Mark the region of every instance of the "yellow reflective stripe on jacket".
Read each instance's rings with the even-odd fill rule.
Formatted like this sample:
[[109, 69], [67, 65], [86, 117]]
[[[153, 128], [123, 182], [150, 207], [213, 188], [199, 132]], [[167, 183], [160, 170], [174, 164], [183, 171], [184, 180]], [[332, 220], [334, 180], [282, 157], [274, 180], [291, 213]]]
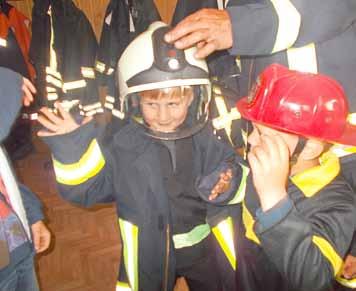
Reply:
[[328, 260], [331, 264], [333, 268], [334, 276], [336, 276], [339, 272], [342, 266], [343, 262], [341, 258], [337, 253], [329, 242], [325, 239], [321, 237], [317, 236], [313, 236], [312, 239], [313, 243], [319, 248], [324, 257], [328, 259]]
[[132, 291], [132, 290], [128, 284], [124, 282], [117, 281], [116, 287], [116, 291]]
[[126, 271], [130, 284], [132, 291], [139, 291], [138, 284], [138, 227], [128, 221], [122, 220], [124, 219], [119, 218], [120, 231], [123, 243], [123, 247], [124, 263]]
[[348, 279], [338, 276], [337, 275], [336, 279], [338, 283], [344, 286], [349, 288], [354, 289], [356, 288], [356, 278], [352, 279]]
[[235, 197], [227, 204], [235, 204], [239, 203], [243, 201], [245, 197], [247, 181], [247, 177], [249, 172], [249, 168], [245, 166], [240, 164], [240, 165], [242, 169], [242, 176], [241, 180], [240, 185], [235, 195]]
[[53, 159], [54, 170], [56, 175], [56, 179], [59, 183], [67, 185], [78, 185], [86, 181], [96, 175], [105, 165], [105, 161], [99, 146], [95, 138], [90, 144], [87, 150], [78, 162], [71, 164], [63, 164], [58, 161]]
[[294, 44], [298, 36], [301, 23], [301, 16], [299, 12], [289, 0], [271, 0], [274, 7], [278, 16], [278, 29], [274, 46], [272, 50], [272, 53], [280, 51], [290, 47]]
[[173, 235], [173, 240], [175, 249], [181, 249], [179, 248], [189, 247], [197, 244], [207, 237], [210, 233], [210, 226], [207, 224], [203, 224], [195, 227], [189, 232], [186, 233], [178, 234]]
[[236, 256], [234, 244], [234, 239], [233, 222], [231, 217], [228, 217], [223, 221], [219, 223], [219, 224], [212, 228], [213, 233], [218, 241], [218, 242], [225, 254], [233, 270], [236, 270]]
[[319, 159], [320, 165], [310, 168], [306, 170], [291, 177], [291, 179], [296, 186], [300, 189], [307, 198], [311, 197], [317, 193], [334, 179], [339, 174], [340, 170], [340, 163], [338, 157], [333, 153], [329, 151], [323, 154]]
[[254, 231], [254, 227], [255, 221], [253, 217], [247, 208], [244, 202], [243, 203], [243, 223], [245, 227], [246, 231], [245, 236], [249, 239], [260, 245], [261, 244], [260, 241]]
[[316, 44], [312, 43], [311, 44], [298, 48], [291, 48], [287, 50], [287, 56], [289, 69], [293, 70], [297, 70], [302, 72], [313, 73], [318, 73], [318, 67], [316, 51], [315, 45]]

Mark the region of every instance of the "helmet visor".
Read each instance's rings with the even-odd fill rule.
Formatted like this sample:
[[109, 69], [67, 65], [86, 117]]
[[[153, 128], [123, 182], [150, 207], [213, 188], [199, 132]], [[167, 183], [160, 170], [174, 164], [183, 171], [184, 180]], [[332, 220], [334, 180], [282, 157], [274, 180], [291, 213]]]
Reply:
[[206, 122], [208, 117], [208, 109], [210, 98], [210, 85], [187, 85], [181, 86], [148, 90], [134, 93], [127, 95], [125, 100], [124, 109], [133, 120], [146, 128], [147, 134], [158, 139], [173, 140], [190, 136], [202, 129]]

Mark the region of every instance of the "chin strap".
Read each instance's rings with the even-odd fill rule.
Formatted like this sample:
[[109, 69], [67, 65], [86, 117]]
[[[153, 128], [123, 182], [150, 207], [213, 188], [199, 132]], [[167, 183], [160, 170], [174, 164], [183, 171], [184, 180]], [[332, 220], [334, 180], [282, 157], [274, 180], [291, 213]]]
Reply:
[[303, 137], [299, 136], [298, 138], [298, 142], [290, 159], [290, 164], [292, 165], [296, 164], [297, 161], [300, 154], [303, 150], [307, 141], [308, 140]]

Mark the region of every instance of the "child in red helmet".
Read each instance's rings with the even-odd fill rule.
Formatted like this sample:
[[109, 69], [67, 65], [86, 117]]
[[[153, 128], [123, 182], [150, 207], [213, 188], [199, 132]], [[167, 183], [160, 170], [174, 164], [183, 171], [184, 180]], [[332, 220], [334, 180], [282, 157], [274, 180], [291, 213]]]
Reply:
[[[332, 143], [356, 145], [356, 127], [347, 122], [348, 108], [343, 89], [337, 82], [326, 76], [298, 72], [289, 70], [283, 66], [274, 64], [268, 67], [262, 72], [249, 96], [242, 99], [236, 105], [242, 116], [253, 124], [247, 139], [249, 146], [248, 159], [252, 174], [247, 181], [247, 190], [244, 198], [239, 233], [236, 238], [237, 254], [237, 283], [240, 290], [257, 291], [332, 290], [336, 278], [346, 282], [341, 273], [344, 258], [350, 247], [356, 223], [355, 196], [351, 188], [340, 174], [340, 166], [338, 158], [328, 150]], [[223, 198], [220, 194], [219, 201]]]

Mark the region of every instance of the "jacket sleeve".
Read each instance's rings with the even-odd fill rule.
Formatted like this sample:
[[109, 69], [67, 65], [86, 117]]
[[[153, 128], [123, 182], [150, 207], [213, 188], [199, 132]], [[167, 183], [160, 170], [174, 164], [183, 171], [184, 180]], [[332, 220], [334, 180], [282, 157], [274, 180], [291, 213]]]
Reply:
[[19, 184], [19, 188], [23, 202], [27, 217], [29, 224], [31, 225], [37, 222], [44, 219], [43, 209], [43, 206], [41, 202], [35, 194], [28, 188], [22, 184]]
[[356, 217], [353, 193], [346, 187], [340, 187], [340, 184], [332, 185], [330, 183], [327, 190], [323, 190], [315, 197], [311, 197], [308, 202], [310, 206], [311, 215], [305, 216], [294, 203], [287, 213], [272, 225], [264, 226], [257, 220], [255, 226], [255, 230], [263, 249], [289, 283], [293, 289], [300, 290], [321, 290], [330, 284], [339, 272], [342, 266], [342, 261], [350, 246], [355, 227]]
[[3, 67], [0, 67], [0, 106], [1, 104], [0, 113], [0, 143], [6, 138], [10, 131], [11, 127], [14, 122], [21, 107], [22, 91], [21, 89], [22, 85], [22, 79], [21, 75], [13, 71]]
[[[202, 199], [210, 203], [218, 205], [236, 204], [242, 201], [245, 193], [246, 179], [248, 173], [248, 169], [245, 165], [244, 167], [242, 158], [236, 154], [231, 146], [217, 139], [217, 137], [212, 134], [212, 130], [210, 126], [205, 131], [205, 137], [202, 141], [206, 149], [200, 150], [203, 154], [202, 159], [204, 162], [204, 168], [200, 175], [197, 178], [195, 184], [198, 192]], [[225, 192], [221, 194], [215, 199], [213, 201], [209, 201], [208, 197], [210, 196], [211, 191], [220, 179], [220, 174], [226, 171], [231, 168], [233, 176], [231, 180], [229, 189]]]
[[99, 128], [97, 128], [94, 121], [89, 123], [68, 134], [52, 137], [43, 138], [49, 146], [53, 155], [53, 165], [59, 192], [64, 199], [74, 203], [85, 207], [89, 207], [97, 203], [105, 203], [113, 201], [113, 188], [112, 169], [110, 163], [111, 160], [109, 151], [105, 149], [100, 140]]
[[340, 1], [332, 0], [262, 0], [230, 0], [227, 9], [231, 19], [233, 34], [233, 46], [230, 52], [235, 55], [263, 55], [270, 54], [290, 48], [303, 46], [313, 42], [321, 42], [327, 40], [344, 31], [355, 20], [356, 2], [351, 0]]

